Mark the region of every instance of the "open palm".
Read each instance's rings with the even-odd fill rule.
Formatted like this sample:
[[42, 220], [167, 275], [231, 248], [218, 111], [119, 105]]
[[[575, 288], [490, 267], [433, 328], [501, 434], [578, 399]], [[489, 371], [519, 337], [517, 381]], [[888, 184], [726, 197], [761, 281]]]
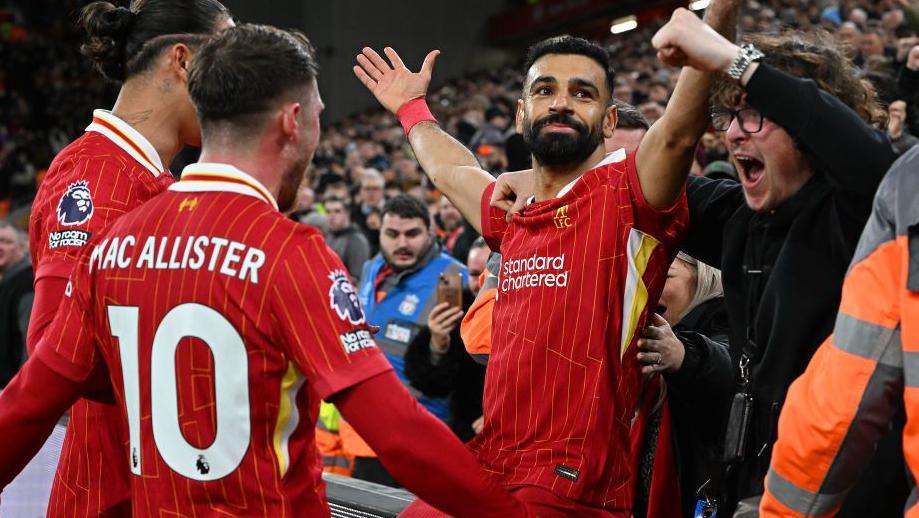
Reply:
[[419, 72], [412, 72], [404, 64], [396, 51], [389, 47], [384, 48], [384, 52], [389, 59], [389, 63], [375, 51], [366, 46], [357, 57], [357, 64], [352, 68], [355, 74], [385, 108], [395, 114], [403, 104], [413, 99], [425, 96], [430, 82], [434, 63], [440, 52], [436, 49], [428, 53]]

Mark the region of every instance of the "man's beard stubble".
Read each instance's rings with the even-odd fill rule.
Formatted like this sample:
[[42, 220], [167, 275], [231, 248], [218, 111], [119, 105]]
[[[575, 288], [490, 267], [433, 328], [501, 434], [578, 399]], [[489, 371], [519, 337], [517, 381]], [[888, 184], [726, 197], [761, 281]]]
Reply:
[[282, 176], [277, 202], [280, 213], [285, 213], [293, 209], [297, 201], [297, 196], [301, 185], [306, 179], [308, 174], [307, 171], [311, 160], [305, 160], [292, 165]]
[[[523, 137], [530, 149], [533, 156], [539, 164], [552, 167], [577, 165], [587, 159], [603, 141], [600, 123], [591, 130], [569, 115], [558, 113], [549, 115], [538, 120], [532, 124], [525, 120]], [[565, 124], [575, 130], [576, 134], [556, 133], [541, 133], [542, 129], [552, 123]]]

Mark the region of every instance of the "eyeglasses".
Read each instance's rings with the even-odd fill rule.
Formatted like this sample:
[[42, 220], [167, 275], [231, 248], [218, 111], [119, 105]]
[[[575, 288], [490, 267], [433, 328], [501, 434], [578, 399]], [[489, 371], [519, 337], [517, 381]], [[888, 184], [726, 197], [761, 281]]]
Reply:
[[738, 110], [726, 109], [721, 109], [713, 110], [711, 114], [712, 124], [715, 130], [720, 132], [727, 131], [735, 116], [740, 124], [740, 128], [744, 133], [751, 134], [761, 131], [763, 123], [763, 118], [762, 114], [753, 108], [746, 107]]

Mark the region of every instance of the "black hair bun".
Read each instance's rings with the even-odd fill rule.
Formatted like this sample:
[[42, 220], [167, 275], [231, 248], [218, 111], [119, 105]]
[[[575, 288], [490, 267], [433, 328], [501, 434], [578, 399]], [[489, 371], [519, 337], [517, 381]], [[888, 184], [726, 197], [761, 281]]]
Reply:
[[82, 11], [79, 22], [86, 32], [87, 38], [85, 42], [81, 47], [81, 52], [92, 60], [100, 72], [111, 80], [120, 81], [125, 80], [126, 58], [126, 44], [136, 14], [126, 7], [117, 7], [108, 1], [96, 1], [86, 6]]

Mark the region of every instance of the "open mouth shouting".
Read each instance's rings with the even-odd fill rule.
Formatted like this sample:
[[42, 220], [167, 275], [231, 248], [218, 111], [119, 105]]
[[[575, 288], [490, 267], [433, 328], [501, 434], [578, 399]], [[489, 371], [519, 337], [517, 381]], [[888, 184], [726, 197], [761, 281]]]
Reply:
[[762, 183], [765, 177], [764, 170], [764, 163], [760, 160], [749, 155], [736, 153], [734, 159], [738, 170], [738, 174], [744, 189], [748, 191], [755, 191]]

